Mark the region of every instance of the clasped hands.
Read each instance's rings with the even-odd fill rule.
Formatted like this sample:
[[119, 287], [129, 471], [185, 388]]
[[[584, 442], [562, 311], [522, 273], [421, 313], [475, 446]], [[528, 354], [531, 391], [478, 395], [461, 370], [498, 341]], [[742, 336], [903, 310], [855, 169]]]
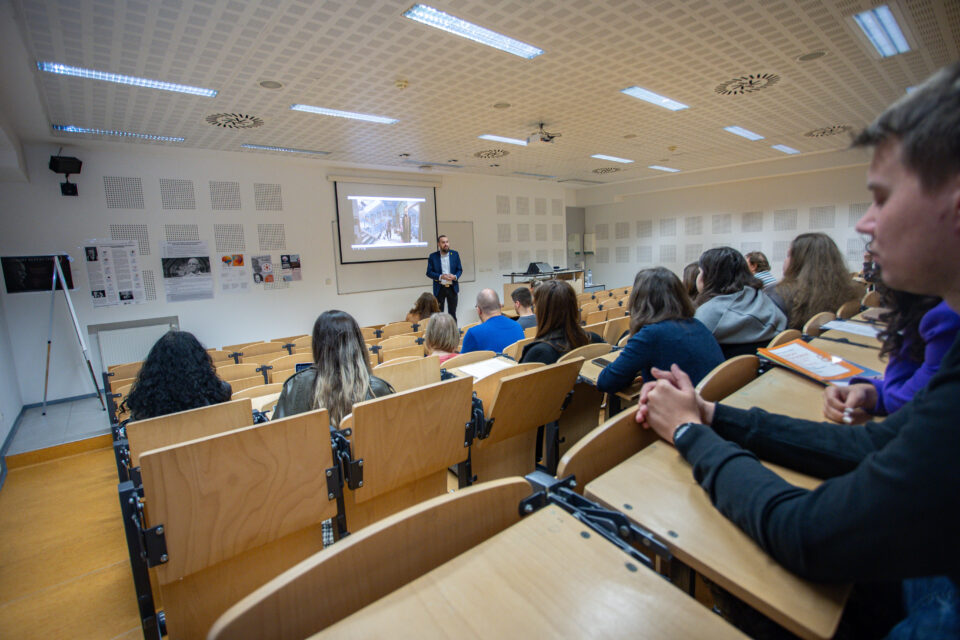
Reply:
[[872, 417], [870, 413], [877, 404], [878, 396], [876, 387], [869, 383], [858, 383], [845, 386], [828, 386], [824, 393], [824, 416], [835, 422], [849, 424], [860, 424], [866, 422]]
[[655, 379], [642, 386], [635, 420], [645, 428], [652, 428], [661, 438], [673, 444], [673, 435], [679, 425], [689, 422], [700, 423], [710, 426], [714, 413], [715, 403], [705, 401], [695, 389], [688, 375], [674, 363], [669, 371], [652, 368], [651, 373]]

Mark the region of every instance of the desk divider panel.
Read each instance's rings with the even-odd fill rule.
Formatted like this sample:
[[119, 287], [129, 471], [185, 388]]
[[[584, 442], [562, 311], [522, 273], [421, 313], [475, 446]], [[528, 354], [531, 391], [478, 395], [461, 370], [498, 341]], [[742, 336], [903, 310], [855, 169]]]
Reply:
[[424, 358], [393, 364], [389, 361], [383, 365], [380, 365], [374, 369], [374, 375], [388, 382], [399, 392], [414, 389], [439, 382], [441, 378], [439, 356], [430, 356]]
[[131, 465], [135, 467], [140, 465], [140, 456], [145, 451], [161, 448], [239, 428], [253, 425], [251, 400], [245, 398], [139, 421], [130, 422], [126, 428], [131, 458]]

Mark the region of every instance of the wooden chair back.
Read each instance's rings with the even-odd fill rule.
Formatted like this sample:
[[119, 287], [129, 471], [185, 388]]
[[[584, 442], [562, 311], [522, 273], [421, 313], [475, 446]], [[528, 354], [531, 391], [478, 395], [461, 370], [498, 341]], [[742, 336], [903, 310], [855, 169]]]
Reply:
[[308, 356], [304, 354], [294, 354], [292, 355], [287, 355], [268, 361], [267, 364], [275, 369], [285, 369], [294, 368], [298, 364], [312, 364], [313, 361], [312, 356]]
[[232, 391], [235, 392], [243, 390], [252, 387], [262, 385], [264, 384], [264, 377], [259, 373], [254, 376], [236, 379], [229, 381]]
[[222, 350], [210, 349], [206, 351], [210, 356], [215, 366], [216, 365], [222, 363], [233, 363], [232, 359], [229, 352]]
[[588, 324], [582, 327], [585, 332], [592, 332], [602, 336], [604, 334], [606, 322], [601, 322], [592, 324]]
[[496, 357], [496, 353], [489, 350], [482, 350], [459, 354], [447, 360], [444, 364], [445, 369], [450, 369], [465, 365], [490, 359]]
[[111, 393], [117, 393], [126, 386], [127, 393], [137, 379], [135, 378], [108, 378]]
[[861, 307], [878, 307], [882, 305], [882, 296], [879, 291], [875, 290], [866, 293], [861, 300]]
[[361, 332], [363, 337], [365, 341], [373, 340], [378, 338], [377, 333], [378, 327], [368, 326], [370, 327], [361, 327]]
[[381, 338], [387, 338], [406, 333], [414, 332], [413, 323], [407, 322], [403, 322], [395, 322], [384, 325], [381, 329]]
[[836, 312], [836, 316], [841, 319], [848, 319], [860, 312], [860, 299], [848, 301], [841, 305]]
[[580, 306], [580, 310], [581, 318], [584, 319], [591, 313], [595, 312], [599, 310], [599, 303], [595, 301], [586, 303]]
[[247, 346], [240, 350], [243, 354], [240, 359], [241, 363], [254, 361], [261, 362], [267, 359], [273, 359], [263, 357], [272, 354], [279, 354], [275, 357], [279, 357], [280, 352], [287, 353], [283, 346], [284, 343], [278, 342], [264, 342]]
[[300, 347], [307, 347], [312, 349], [312, 336], [307, 335], [296, 338], [291, 341], [295, 348]]
[[322, 409], [146, 452], [140, 457], [148, 527], [163, 525], [168, 560], [156, 568], [170, 638], [204, 638], [211, 626], [225, 610], [271, 578], [322, 549], [321, 522], [337, 515], [336, 500], [329, 500], [325, 470], [334, 467], [327, 411]]
[[390, 365], [399, 364], [408, 362], [412, 362], [421, 360], [426, 357], [422, 355], [414, 355], [412, 356], [404, 356], [392, 358], [386, 363], [377, 363], [374, 361], [370, 361], [374, 363], [370, 366], [374, 369], [378, 367], [383, 366], [383, 364]]
[[786, 343], [801, 337], [801, 333], [800, 330], [794, 329], [787, 329], [778, 334], [767, 344], [767, 348], [775, 347]]
[[635, 420], [636, 406], [622, 411], [609, 419], [582, 438], [563, 455], [558, 465], [557, 474], [558, 479], [574, 474], [577, 485], [575, 490], [582, 495], [585, 485], [659, 439], [652, 430], [641, 427]]
[[375, 375], [391, 384], [397, 392], [413, 389], [439, 382], [441, 378], [439, 359], [437, 355], [427, 357], [413, 357], [409, 360], [403, 359], [395, 359], [375, 367], [373, 371]]
[[426, 354], [423, 345], [413, 344], [413, 345], [383, 350], [379, 351], [380, 362], [384, 363], [392, 360], [398, 358], [410, 356], [422, 357]]
[[142, 361], [138, 362], [115, 365], [108, 366], [106, 370], [114, 375], [110, 376], [115, 379], [135, 378], [138, 374], [143, 365]]
[[563, 355], [558, 360], [558, 362], [566, 362], [573, 359], [581, 358], [585, 361], [604, 355], [610, 352], [612, 348], [611, 344], [603, 343], [592, 343], [574, 349]]
[[381, 340], [379, 344], [380, 348], [384, 350], [415, 345], [417, 344], [417, 337], [413, 335], [399, 335]]
[[718, 365], [700, 381], [696, 388], [702, 397], [709, 402], [719, 401], [738, 390], [758, 376], [759, 358], [755, 355], [740, 355], [729, 359]]
[[618, 348], [619, 347], [625, 347], [631, 336], [628, 334], [622, 337], [617, 343]]
[[228, 382], [239, 379], [260, 375], [262, 382], [262, 376], [258, 370], [261, 366], [256, 363], [251, 363], [233, 364], [231, 360], [231, 364], [216, 365], [216, 370], [218, 377]]
[[469, 329], [479, 325], [481, 322], [477, 321], [479, 322], [476, 322], [461, 326], [459, 329], [461, 336], [466, 334], [466, 333]]
[[231, 400], [247, 398], [253, 399], [281, 392], [283, 385], [282, 381], [276, 383], [264, 384], [244, 389], [233, 393]]
[[534, 326], [524, 329], [524, 336], [527, 338], [531, 338], [535, 336], [537, 331], [537, 328], [535, 324]]
[[585, 292], [577, 295], [577, 301], [578, 305], [582, 305], [594, 300], [595, 296], [593, 292]]
[[821, 332], [820, 327], [824, 324], [833, 320], [836, 319], [836, 314], [829, 312], [821, 312], [811, 317], [804, 325], [801, 332], [805, 335], [814, 336], [819, 336]]
[[446, 493], [448, 468], [467, 459], [468, 452], [464, 440], [464, 429], [471, 416], [473, 380], [469, 377], [453, 379], [355, 404], [352, 413], [344, 418], [340, 426], [341, 430], [351, 429], [352, 454], [355, 460], [363, 459], [363, 486], [346, 493], [344, 500], [347, 528], [352, 532], [419, 502]]
[[210, 629], [208, 640], [253, 640], [269, 637], [279, 640], [297, 640], [311, 636], [474, 547], [519, 521], [518, 503], [530, 493], [530, 486], [521, 478], [508, 478], [446, 494], [409, 508], [346, 538], [332, 547], [314, 555], [276, 577], [231, 607]]
[[611, 345], [616, 345], [625, 332], [629, 332], [630, 326], [630, 316], [622, 316], [609, 319], [606, 323], [603, 330], [602, 336], [605, 342]]
[[528, 344], [534, 341], [534, 337], [530, 336], [520, 340], [502, 349], [504, 354], [519, 362], [524, 347]]
[[371, 368], [376, 367], [379, 363], [379, 354], [371, 352], [368, 355], [368, 362]]
[[535, 467], [537, 427], [559, 420], [566, 394], [572, 390], [582, 364], [583, 359], [573, 359], [502, 377], [490, 402], [485, 404], [485, 417], [494, 421], [488, 438], [476, 441], [471, 449], [472, 470], [480, 482], [515, 475], [524, 475], [533, 471]]
[[581, 316], [585, 325], [590, 325], [603, 323], [606, 321], [608, 314], [608, 310], [604, 309], [591, 312], [585, 315], [581, 313]]
[[535, 362], [523, 363], [497, 371], [479, 380], [474, 383], [474, 392], [482, 402], [485, 411], [488, 411], [491, 407], [501, 380], [506, 377], [512, 376], [545, 366], [543, 363]]
[[242, 398], [222, 403], [143, 420], [130, 422], [126, 428], [132, 466], [139, 466], [141, 454], [149, 450], [165, 447], [235, 429], [253, 425], [252, 406], [249, 398]]
[[222, 350], [231, 353], [244, 350], [242, 348], [249, 346], [263, 343], [263, 341], [255, 341], [251, 342], [240, 343], [231, 345], [226, 345], [222, 347]]

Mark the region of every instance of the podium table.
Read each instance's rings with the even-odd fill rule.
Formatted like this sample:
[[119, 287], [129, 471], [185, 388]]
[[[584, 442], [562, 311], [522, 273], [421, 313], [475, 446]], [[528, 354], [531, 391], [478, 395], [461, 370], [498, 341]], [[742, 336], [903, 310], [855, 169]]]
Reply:
[[533, 282], [538, 281], [554, 279], [567, 280], [571, 285], [577, 294], [583, 293], [584, 289], [584, 271], [581, 269], [563, 269], [545, 273], [530, 274], [523, 272], [501, 274], [506, 278], [510, 278], [510, 282], [503, 285], [503, 302], [510, 300], [511, 293], [516, 289], [522, 287], [529, 287]]

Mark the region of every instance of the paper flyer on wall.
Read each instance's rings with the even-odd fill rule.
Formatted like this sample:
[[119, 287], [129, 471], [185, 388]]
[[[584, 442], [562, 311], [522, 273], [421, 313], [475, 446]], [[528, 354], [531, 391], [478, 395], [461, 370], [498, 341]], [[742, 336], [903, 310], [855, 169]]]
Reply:
[[253, 274], [252, 279], [255, 284], [273, 283], [275, 280], [273, 269], [272, 258], [270, 255], [250, 256]]
[[285, 281], [300, 281], [302, 278], [300, 256], [299, 254], [281, 254], [281, 278]]
[[228, 293], [238, 293], [245, 292], [249, 289], [248, 270], [246, 266], [244, 254], [220, 254], [220, 262], [221, 268], [219, 278], [222, 291]]
[[84, 247], [86, 266], [92, 301], [95, 308], [120, 305], [138, 304], [147, 302], [139, 263], [140, 259], [138, 246], [135, 241], [95, 241]]
[[213, 280], [208, 249], [206, 241], [177, 241], [161, 243], [162, 256], [161, 261], [167, 302], [173, 302], [212, 299], [214, 291]]

